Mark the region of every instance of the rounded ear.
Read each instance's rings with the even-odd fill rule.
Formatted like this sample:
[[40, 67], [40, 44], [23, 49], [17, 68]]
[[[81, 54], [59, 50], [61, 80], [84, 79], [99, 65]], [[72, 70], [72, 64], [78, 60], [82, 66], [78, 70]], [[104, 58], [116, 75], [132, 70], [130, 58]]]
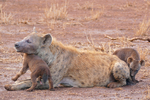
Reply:
[[42, 37], [42, 44], [44, 45], [48, 45], [49, 47], [52, 41], [52, 36], [50, 34], [46, 34], [46, 35]]
[[128, 56], [127, 63], [130, 64], [133, 60], [133, 58], [129, 57]]
[[145, 65], [145, 61], [143, 60], [141, 60], [140, 63], [141, 66], [144, 66]]

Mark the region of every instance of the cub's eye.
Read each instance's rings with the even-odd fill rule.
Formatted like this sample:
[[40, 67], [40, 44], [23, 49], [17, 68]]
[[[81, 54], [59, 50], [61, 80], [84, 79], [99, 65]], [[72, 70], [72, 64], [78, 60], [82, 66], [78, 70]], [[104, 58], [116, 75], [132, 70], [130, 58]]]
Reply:
[[25, 41], [28, 43], [32, 43], [31, 42], [29, 39]]

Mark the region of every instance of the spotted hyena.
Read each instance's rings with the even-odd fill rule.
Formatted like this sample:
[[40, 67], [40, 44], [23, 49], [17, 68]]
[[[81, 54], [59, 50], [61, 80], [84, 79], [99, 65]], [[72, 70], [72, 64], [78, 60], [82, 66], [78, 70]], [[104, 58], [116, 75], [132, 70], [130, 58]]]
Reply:
[[[11, 79], [14, 81], [16, 81], [21, 75], [25, 74], [28, 69], [30, 69], [31, 73], [31, 77], [32, 85], [29, 89], [26, 90], [29, 91], [33, 91], [37, 85], [37, 83], [36, 79], [39, 78], [39, 80], [43, 79], [44, 84], [48, 79], [49, 83], [49, 88], [50, 90], [54, 90], [53, 87], [52, 79], [51, 76], [50, 71], [48, 66], [41, 58], [36, 55], [32, 54], [24, 54], [24, 57], [23, 66], [19, 73], [17, 74], [16, 75], [16, 76]], [[17, 44], [16, 47], [17, 49]]]
[[[59, 42], [55, 39], [49, 34], [44, 35], [36, 33], [31, 33], [30, 35], [26, 37], [21, 41], [16, 43], [15, 45], [17, 52], [20, 52], [29, 54], [33, 54], [37, 55], [43, 59], [48, 65], [49, 66], [52, 77], [54, 87], [58, 86], [58, 84], [63, 84], [64, 86], [83, 87], [104, 86], [108, 86], [106, 87], [113, 88], [118, 87], [126, 85], [126, 80], [130, 78], [130, 71], [126, 63], [118, 58], [117, 56], [104, 53], [102, 53], [94, 51], [85, 51], [79, 50], [71, 46], [68, 46], [64, 45], [60, 42]], [[31, 85], [31, 80], [24, 80], [26, 81], [19, 82], [13, 83], [15, 84], [5, 85], [6, 90], [19, 90], [30, 87]], [[48, 82], [46, 85], [42, 86], [38, 84], [36, 88], [48, 88]]]
[[130, 75], [132, 79], [133, 82], [135, 83], [139, 82], [135, 79], [135, 76], [138, 72], [140, 70], [141, 66], [144, 66], [145, 65], [145, 61], [144, 60], [140, 60], [140, 57], [138, 53], [135, 49], [131, 48], [125, 48], [117, 50], [112, 54], [118, 56], [119, 58], [127, 63], [130, 69]]

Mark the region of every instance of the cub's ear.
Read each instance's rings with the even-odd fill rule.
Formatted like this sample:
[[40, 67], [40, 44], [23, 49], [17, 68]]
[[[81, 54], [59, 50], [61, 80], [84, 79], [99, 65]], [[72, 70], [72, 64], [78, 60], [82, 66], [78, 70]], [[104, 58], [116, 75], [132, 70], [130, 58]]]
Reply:
[[140, 63], [141, 66], [145, 66], [145, 61], [143, 60], [141, 60]]
[[129, 57], [127, 59], [127, 63], [130, 64], [133, 60], [133, 58]]
[[50, 34], [46, 34], [46, 35], [42, 37], [42, 44], [45, 45], [50, 46], [52, 41], [52, 36]]

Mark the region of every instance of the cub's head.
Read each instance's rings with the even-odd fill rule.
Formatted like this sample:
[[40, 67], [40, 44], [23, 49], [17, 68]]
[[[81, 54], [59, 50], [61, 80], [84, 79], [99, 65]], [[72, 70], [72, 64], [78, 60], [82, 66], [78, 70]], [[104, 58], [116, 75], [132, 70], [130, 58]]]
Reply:
[[16, 43], [15, 43], [14, 47], [15, 46], [17, 52], [25, 53], [30, 54], [37, 54], [39, 49], [43, 48], [48, 47], [51, 45], [52, 40], [52, 36], [49, 34], [47, 34], [43, 36], [40, 34], [38, 34], [34, 32], [32, 33], [26, 37], [22, 40]]
[[145, 61], [143, 60], [135, 60], [131, 57], [130, 56], [127, 60], [128, 65], [130, 68], [130, 73], [131, 77], [134, 77], [140, 69], [142, 65], [143, 67], [145, 65]]

